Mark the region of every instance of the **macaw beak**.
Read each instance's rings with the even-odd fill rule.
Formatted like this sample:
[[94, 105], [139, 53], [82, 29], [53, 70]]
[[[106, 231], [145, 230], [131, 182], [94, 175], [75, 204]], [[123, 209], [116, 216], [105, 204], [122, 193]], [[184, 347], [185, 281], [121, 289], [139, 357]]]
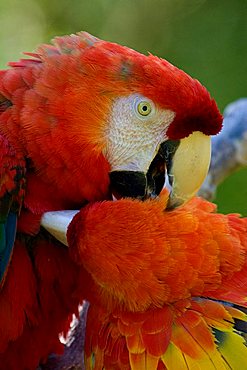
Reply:
[[187, 137], [177, 141], [168, 140], [162, 143], [155, 157], [151, 163], [147, 173], [135, 171], [114, 171], [109, 174], [112, 194], [117, 199], [125, 197], [137, 198], [143, 200], [158, 196], [166, 183], [170, 191], [169, 200], [167, 206], [167, 210], [175, 208], [183, 204], [193, 197], [197, 193], [205, 178], [209, 168], [211, 153], [211, 140], [209, 136], [197, 131]]
[[45, 212], [43, 215], [41, 219], [41, 226], [45, 228], [48, 232], [63, 244], [67, 246], [68, 246], [67, 237], [67, 235], [66, 237], [68, 227], [73, 218], [79, 211], [80, 210], [66, 210], [62, 211], [57, 211]]
[[168, 176], [169, 182], [172, 188], [169, 198], [167, 209], [173, 209], [183, 204], [192, 198], [199, 190], [207, 175], [211, 158], [211, 137], [200, 132], [193, 132], [191, 135], [181, 140], [177, 149], [172, 157], [171, 166], [168, 170]]

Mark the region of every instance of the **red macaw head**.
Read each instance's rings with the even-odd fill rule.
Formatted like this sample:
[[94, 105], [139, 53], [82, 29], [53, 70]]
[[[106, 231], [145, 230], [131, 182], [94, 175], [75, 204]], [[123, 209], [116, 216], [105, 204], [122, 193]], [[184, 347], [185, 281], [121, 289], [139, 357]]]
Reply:
[[[166, 61], [151, 55], [146, 56], [126, 47], [100, 40], [86, 33], [56, 38], [54, 42], [55, 46], [44, 45], [39, 48], [33, 68], [35, 77], [35, 85], [26, 93], [25, 98], [28, 102], [21, 113], [28, 139], [26, 148], [36, 167], [43, 172], [43, 176], [54, 179], [64, 196], [71, 197], [71, 193], [78, 200], [91, 200], [104, 199], [109, 193], [109, 186], [115, 198], [132, 197], [143, 199], [159, 195], [166, 179], [170, 192], [169, 207], [175, 207], [192, 197], [198, 190], [207, 172], [210, 158], [210, 136], [220, 132], [222, 119], [214, 100], [200, 83]], [[34, 118], [39, 124], [34, 127], [33, 122]]]

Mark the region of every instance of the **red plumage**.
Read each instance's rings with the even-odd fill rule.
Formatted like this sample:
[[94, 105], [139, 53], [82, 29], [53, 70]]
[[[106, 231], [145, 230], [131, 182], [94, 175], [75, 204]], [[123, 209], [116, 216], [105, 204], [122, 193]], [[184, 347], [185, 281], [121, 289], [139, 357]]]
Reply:
[[[72, 313], [76, 312], [78, 304], [88, 293], [87, 287], [91, 277], [80, 265], [80, 255], [72, 259], [68, 250], [39, 228], [41, 215], [46, 211], [81, 208], [88, 202], [110, 199], [109, 178], [110, 165], [103, 154], [109, 113], [115, 98], [135, 93], [142, 94], [151, 99], [162, 109], [172, 109], [177, 116], [167, 131], [171, 139], [180, 139], [196, 130], [209, 134], [214, 134], [220, 130], [222, 118], [214, 102], [205, 88], [198, 82], [164, 60], [151, 56], [145, 56], [125, 47], [99, 40], [85, 33], [56, 38], [53, 46], [43, 45], [34, 53], [25, 53], [31, 58], [9, 63], [10, 69], [0, 72], [0, 151], [4, 151], [2, 143], [6, 141], [15, 153], [21, 153], [25, 163], [26, 177], [25, 196], [17, 227], [18, 231], [16, 244], [5, 282], [0, 292], [0, 368], [4, 370], [34, 369], [40, 362], [44, 362], [50, 353], [63, 350], [57, 335], [68, 328], [68, 322]], [[0, 193], [6, 184], [4, 170], [0, 180]], [[127, 364], [127, 359], [123, 353], [121, 361]], [[118, 342], [118, 346], [125, 346], [124, 341]]]

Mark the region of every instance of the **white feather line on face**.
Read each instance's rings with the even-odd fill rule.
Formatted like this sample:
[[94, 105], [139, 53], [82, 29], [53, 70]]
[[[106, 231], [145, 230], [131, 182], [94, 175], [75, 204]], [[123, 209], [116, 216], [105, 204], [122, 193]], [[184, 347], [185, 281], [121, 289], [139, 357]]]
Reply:
[[[112, 110], [109, 119], [106, 135], [106, 147], [104, 154], [111, 166], [111, 171], [140, 171], [146, 173], [159, 148], [159, 145], [167, 139], [166, 134], [167, 129], [175, 117], [175, 113], [170, 110], [165, 110], [155, 107], [154, 103], [149, 99], [138, 94], [133, 94], [128, 96], [117, 98], [113, 104]], [[136, 109], [136, 101], [141, 100], [150, 102], [152, 106], [152, 110], [150, 114], [144, 117], [138, 116]]]

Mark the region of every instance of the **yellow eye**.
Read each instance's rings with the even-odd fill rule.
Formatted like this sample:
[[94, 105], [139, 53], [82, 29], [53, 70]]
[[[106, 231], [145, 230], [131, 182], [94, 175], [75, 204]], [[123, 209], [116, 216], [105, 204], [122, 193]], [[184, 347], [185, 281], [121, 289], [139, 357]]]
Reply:
[[147, 116], [151, 113], [152, 109], [152, 107], [150, 103], [151, 102], [146, 101], [142, 101], [138, 103], [137, 108], [138, 113], [143, 116]]

